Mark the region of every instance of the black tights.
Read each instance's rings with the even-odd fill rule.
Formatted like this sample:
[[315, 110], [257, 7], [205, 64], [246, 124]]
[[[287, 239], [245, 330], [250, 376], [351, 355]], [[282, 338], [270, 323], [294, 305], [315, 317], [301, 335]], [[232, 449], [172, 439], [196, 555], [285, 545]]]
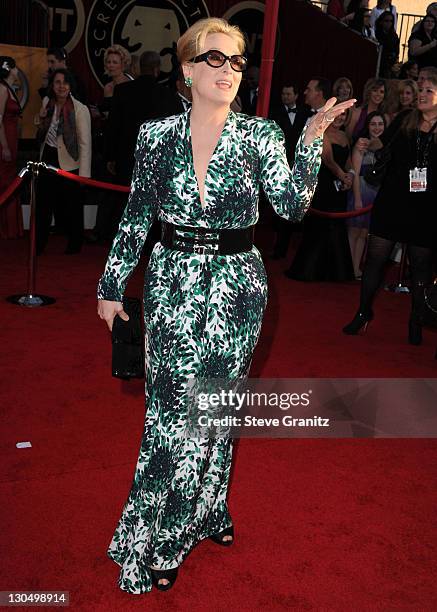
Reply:
[[[371, 312], [374, 297], [383, 279], [384, 268], [396, 242], [374, 235], [369, 235], [367, 255], [362, 277], [360, 304], [360, 311], [367, 314]], [[424, 300], [424, 286], [431, 282], [432, 274], [432, 249], [408, 244], [408, 255], [410, 267], [411, 277], [412, 315], [418, 317], [422, 316]]]

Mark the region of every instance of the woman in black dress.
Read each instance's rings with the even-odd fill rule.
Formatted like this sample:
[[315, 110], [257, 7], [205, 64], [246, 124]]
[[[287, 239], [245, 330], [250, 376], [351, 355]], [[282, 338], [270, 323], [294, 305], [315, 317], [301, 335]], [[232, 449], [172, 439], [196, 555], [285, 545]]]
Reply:
[[[303, 281], [346, 281], [355, 279], [345, 219], [324, 217], [313, 214], [307, 216], [304, 222], [303, 239], [290, 268], [284, 273], [291, 279]], [[347, 192], [352, 186], [353, 174], [349, 142], [342, 129], [347, 117], [347, 113], [341, 113], [326, 131], [317, 188], [312, 203], [312, 209], [327, 212], [345, 212], [347, 207]]]
[[381, 54], [379, 74], [383, 78], [391, 78], [391, 71], [393, 66], [398, 60], [400, 44], [399, 38], [395, 30], [395, 22], [394, 15], [390, 12], [384, 12], [377, 18], [375, 25], [375, 34], [377, 39], [381, 46]]
[[437, 19], [432, 15], [428, 13], [422, 21], [417, 31], [412, 33], [409, 40], [409, 54], [410, 58], [416, 61], [420, 70], [421, 68], [431, 66], [437, 67]]
[[430, 76], [420, 85], [417, 109], [399, 114], [380, 139], [379, 145], [390, 143], [391, 156], [386, 175], [374, 203], [371, 219], [367, 258], [364, 269], [361, 290], [360, 307], [353, 320], [343, 328], [344, 333], [355, 335], [373, 319], [372, 305], [373, 299], [382, 279], [384, 267], [396, 242], [407, 243], [412, 281], [411, 288], [412, 306], [409, 324], [409, 343], [415, 345], [421, 344], [424, 300], [424, 286], [431, 281], [432, 269], [432, 249], [436, 246], [437, 229], [437, 78]]

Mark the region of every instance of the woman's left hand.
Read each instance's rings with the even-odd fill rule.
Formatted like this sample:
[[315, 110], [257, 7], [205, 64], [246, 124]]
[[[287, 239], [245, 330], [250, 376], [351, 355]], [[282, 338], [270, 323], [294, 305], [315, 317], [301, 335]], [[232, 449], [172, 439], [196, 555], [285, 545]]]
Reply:
[[353, 182], [353, 175], [349, 173], [345, 173], [345, 177], [343, 181], [344, 186], [344, 190], [348, 190], [351, 189]]
[[331, 124], [337, 116], [341, 115], [346, 110], [351, 107], [356, 103], [356, 99], [348, 100], [338, 104], [336, 104], [337, 100], [335, 97], [331, 97], [325, 104], [312, 118], [308, 124], [304, 139], [304, 145], [309, 145], [317, 138], [321, 137], [325, 131]]

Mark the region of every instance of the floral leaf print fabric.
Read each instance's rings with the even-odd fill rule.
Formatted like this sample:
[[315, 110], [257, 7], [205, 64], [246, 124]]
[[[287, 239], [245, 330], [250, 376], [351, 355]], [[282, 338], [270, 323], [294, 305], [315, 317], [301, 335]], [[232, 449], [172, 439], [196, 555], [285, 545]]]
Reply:
[[[200, 439], [184, 437], [189, 398], [185, 385], [191, 378], [223, 378], [231, 380], [247, 376], [259, 334], [267, 297], [267, 278], [260, 254], [254, 246], [251, 251], [226, 256], [186, 253], [165, 248], [158, 242], [152, 253], [145, 276], [144, 304], [146, 370], [146, 417], [141, 447], [131, 490], [108, 550], [108, 555], [121, 566], [119, 586], [130, 593], [141, 594], [152, 588], [149, 566], [165, 570], [178, 566], [199, 541], [221, 531], [232, 524], [227, 503], [227, 493], [232, 455], [232, 440], [228, 438]], [[322, 145], [321, 138], [306, 148], [300, 140], [293, 171], [288, 167], [282, 133], [273, 122], [230, 112], [210, 162], [205, 180], [205, 208], [201, 206], [191, 149], [190, 114], [189, 110], [181, 115], [145, 123], [139, 133], [131, 194], [98, 288], [99, 299], [121, 300], [130, 274], [136, 265], [149, 228], [154, 218], [183, 226], [209, 228], [212, 234], [222, 228], [244, 228], [255, 224], [258, 218], [258, 195], [260, 183], [278, 214], [292, 220], [300, 219], [310, 204], [316, 184]]]

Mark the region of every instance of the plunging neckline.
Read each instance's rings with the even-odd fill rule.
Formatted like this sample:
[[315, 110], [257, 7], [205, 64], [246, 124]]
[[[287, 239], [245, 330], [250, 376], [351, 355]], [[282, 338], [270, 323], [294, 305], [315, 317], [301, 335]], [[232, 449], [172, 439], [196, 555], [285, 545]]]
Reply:
[[195, 168], [191, 128], [191, 107], [187, 112], [187, 125], [186, 130], [188, 142], [188, 148], [194, 181], [196, 186], [197, 198], [199, 202], [201, 211], [204, 212], [208, 205], [206, 196], [207, 190], [207, 181], [210, 167], [222, 142], [224, 137], [227, 133], [229, 124], [233, 111], [229, 110], [222, 129], [211, 156], [208, 162], [203, 183], [203, 199], [204, 203], [203, 205], [200, 190], [199, 183]]

